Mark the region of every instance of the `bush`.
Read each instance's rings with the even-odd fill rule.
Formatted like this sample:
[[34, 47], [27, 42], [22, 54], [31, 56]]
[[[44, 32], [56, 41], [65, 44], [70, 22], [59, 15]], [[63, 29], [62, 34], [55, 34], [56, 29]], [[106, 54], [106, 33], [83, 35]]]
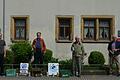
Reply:
[[6, 50], [6, 54], [5, 63], [8, 64], [13, 64], [14, 60], [14, 57], [12, 51], [8, 50]]
[[90, 54], [89, 58], [88, 56], [88, 63], [91, 64], [99, 64], [103, 65], [105, 62], [105, 61], [104, 57], [102, 53], [98, 51], [92, 51]]
[[50, 62], [53, 63], [58, 63], [58, 61], [59, 63], [58, 58], [56, 58], [52, 57]]
[[14, 58], [15, 62], [13, 63], [18, 64], [22, 62], [29, 62], [30, 58], [31, 60], [32, 52], [32, 47], [30, 43], [26, 41], [25, 42], [21, 42], [15, 43], [10, 46], [10, 48], [14, 55]]
[[47, 49], [45, 54], [44, 57], [44, 61], [43, 61], [45, 64], [50, 63], [54, 63], [59, 61], [57, 60], [59, 59], [55, 58], [52, 57], [53, 53], [50, 49]]
[[72, 63], [72, 59], [68, 59], [70, 60], [61, 60], [59, 61], [60, 67], [60, 69], [71, 69]]
[[47, 49], [45, 54], [44, 57], [44, 63], [49, 63], [51, 61], [53, 52], [49, 49]]

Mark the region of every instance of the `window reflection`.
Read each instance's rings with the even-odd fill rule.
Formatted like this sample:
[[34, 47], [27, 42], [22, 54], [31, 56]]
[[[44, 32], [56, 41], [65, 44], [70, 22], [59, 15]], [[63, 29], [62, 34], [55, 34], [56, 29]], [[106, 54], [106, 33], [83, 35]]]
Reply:
[[25, 32], [26, 28], [26, 19], [15, 19], [15, 25], [16, 29], [15, 27], [16, 31], [16, 34], [15, 35], [16, 39], [25, 39], [25, 34], [26, 36]]

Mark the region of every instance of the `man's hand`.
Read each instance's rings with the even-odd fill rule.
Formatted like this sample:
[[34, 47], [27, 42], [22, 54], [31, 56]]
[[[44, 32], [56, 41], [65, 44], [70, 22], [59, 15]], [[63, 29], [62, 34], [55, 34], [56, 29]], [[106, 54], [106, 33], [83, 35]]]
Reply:
[[6, 47], [4, 45], [4, 59], [6, 56]]
[[114, 51], [110, 50], [108, 51], [112, 54], [114, 54]]
[[84, 53], [84, 56], [88, 55], [86, 54], [88, 53]]
[[6, 58], [6, 54], [4, 54], [4, 58]]

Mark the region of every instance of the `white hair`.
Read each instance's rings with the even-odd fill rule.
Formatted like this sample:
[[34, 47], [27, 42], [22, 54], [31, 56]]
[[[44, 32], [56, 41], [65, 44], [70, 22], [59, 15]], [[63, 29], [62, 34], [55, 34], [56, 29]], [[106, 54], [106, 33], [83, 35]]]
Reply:
[[77, 34], [75, 37], [76, 38], [80, 38]]

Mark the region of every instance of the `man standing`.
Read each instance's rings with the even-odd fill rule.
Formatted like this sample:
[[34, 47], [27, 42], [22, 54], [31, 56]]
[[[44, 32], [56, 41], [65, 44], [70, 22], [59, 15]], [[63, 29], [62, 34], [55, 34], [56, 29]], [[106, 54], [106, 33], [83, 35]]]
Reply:
[[[77, 35], [75, 38], [75, 43], [74, 41], [71, 47], [72, 54], [73, 62], [73, 76], [77, 76], [80, 77], [81, 73], [81, 66], [83, 61], [84, 51], [84, 47], [79, 37]], [[78, 76], [77, 74], [78, 72]]]
[[2, 34], [0, 32], [0, 75], [2, 76], [4, 72], [4, 65], [3, 67], [4, 61], [4, 57], [6, 57], [6, 49], [5, 48], [6, 44], [4, 40], [2, 40]]
[[120, 55], [119, 56], [120, 50], [118, 47], [117, 49], [117, 37], [114, 35], [112, 35], [112, 41], [108, 44], [109, 58], [109, 63], [110, 69], [110, 73], [112, 73], [112, 67], [113, 63], [116, 63], [117, 72], [116, 70], [117, 76], [119, 76], [120, 69], [120, 65], [119, 61]]
[[43, 55], [46, 51], [46, 46], [43, 39], [41, 37], [41, 32], [37, 32], [37, 38], [34, 39], [32, 45], [32, 46], [34, 50], [34, 63], [36, 64], [40, 64], [38, 63], [43, 64]]

